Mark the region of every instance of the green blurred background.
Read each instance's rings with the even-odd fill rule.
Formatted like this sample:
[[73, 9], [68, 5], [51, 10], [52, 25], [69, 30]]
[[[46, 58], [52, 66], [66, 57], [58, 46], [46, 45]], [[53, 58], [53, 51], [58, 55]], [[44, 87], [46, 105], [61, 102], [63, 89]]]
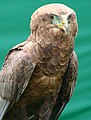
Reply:
[[30, 33], [29, 25], [30, 19], [31, 14], [39, 7], [46, 4], [51, 3], [63, 3], [67, 5], [75, 10], [77, 14], [79, 26], [79, 30], [77, 38], [75, 40], [75, 50], [78, 56], [79, 64], [79, 69], [78, 80], [76, 88], [74, 94], [71, 99], [69, 103], [68, 103], [59, 120], [91, 120], [91, 81], [90, 83], [91, 75], [91, 65], [90, 67], [91, 59], [91, 28], [90, 30], [91, 22], [91, 0], [82, 1], [76, 0], [31, 0], [0, 0], [0, 69], [2, 65], [5, 57], [10, 48], [21, 42], [23, 42], [27, 38]]

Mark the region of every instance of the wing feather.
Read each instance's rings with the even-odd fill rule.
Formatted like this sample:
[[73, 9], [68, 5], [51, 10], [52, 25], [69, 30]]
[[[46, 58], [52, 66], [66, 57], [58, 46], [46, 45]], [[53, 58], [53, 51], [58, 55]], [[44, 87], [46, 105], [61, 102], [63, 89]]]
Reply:
[[69, 64], [66, 72], [63, 79], [63, 83], [60, 89], [58, 97], [51, 113], [50, 118], [49, 120], [57, 120], [60, 115], [62, 112], [64, 108], [68, 102], [71, 97], [74, 90], [74, 89], [76, 82], [77, 76], [78, 66], [77, 57], [74, 51], [73, 54], [69, 62]]
[[[18, 49], [15, 48], [12, 52], [9, 53], [5, 61], [1, 71], [0, 74], [0, 99], [1, 97], [0, 101], [0, 106], [1, 105], [0, 108], [3, 111], [0, 111], [0, 116], [4, 117], [3, 116], [4, 114], [5, 113], [7, 109], [6, 109], [4, 104], [1, 104], [2, 103], [4, 103], [3, 100], [7, 101], [5, 103], [5, 104], [9, 101], [10, 105], [13, 101], [13, 103], [18, 101], [21, 95], [22, 95], [28, 84], [31, 76], [35, 67], [35, 65], [31, 60], [31, 54], [28, 53], [22, 50]], [[8, 106], [7, 107], [8, 109]], [[3, 112], [3, 115], [2, 114]]]

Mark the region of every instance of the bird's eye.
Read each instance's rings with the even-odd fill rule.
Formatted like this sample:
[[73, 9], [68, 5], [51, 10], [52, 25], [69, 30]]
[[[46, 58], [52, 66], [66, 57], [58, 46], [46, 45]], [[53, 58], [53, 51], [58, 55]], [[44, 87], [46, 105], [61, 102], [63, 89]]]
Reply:
[[68, 24], [70, 24], [70, 20], [68, 20]]
[[50, 15], [50, 19], [53, 20], [54, 18], [54, 16], [52, 15]]
[[68, 22], [68, 24], [70, 24], [72, 15], [71, 13], [67, 18]]
[[67, 18], [69, 21], [71, 19], [72, 15], [71, 13]]

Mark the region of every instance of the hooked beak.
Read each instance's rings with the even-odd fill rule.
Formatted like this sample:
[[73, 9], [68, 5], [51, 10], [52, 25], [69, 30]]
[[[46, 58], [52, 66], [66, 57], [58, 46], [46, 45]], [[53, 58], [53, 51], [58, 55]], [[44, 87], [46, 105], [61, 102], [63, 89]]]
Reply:
[[68, 30], [68, 27], [67, 27], [65, 22], [63, 21], [61, 22], [57, 24], [56, 24], [58, 28], [63, 29], [67, 34]]
[[[59, 16], [54, 14], [50, 14], [51, 21], [53, 25], [55, 25], [59, 28], [66, 32], [67, 34], [68, 32], [68, 22], [66, 17]], [[64, 19], [63, 20], [63, 18], [64, 18]]]

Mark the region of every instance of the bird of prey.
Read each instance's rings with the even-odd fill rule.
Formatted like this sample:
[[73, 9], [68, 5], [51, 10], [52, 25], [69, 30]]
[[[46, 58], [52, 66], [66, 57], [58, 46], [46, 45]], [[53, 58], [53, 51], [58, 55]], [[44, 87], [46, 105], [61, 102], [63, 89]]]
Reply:
[[0, 72], [0, 120], [57, 120], [59, 116], [62, 112], [67, 103], [70, 99], [72, 95], [76, 83], [77, 73], [77, 57], [74, 51], [74, 39], [76, 35], [78, 28], [76, 13], [70, 8], [65, 5], [61, 4], [49, 4], [41, 7], [36, 10], [33, 14], [31, 18], [30, 29], [31, 27], [31, 34], [26, 41], [12, 48], [7, 55], [5, 59], [4, 63]]

